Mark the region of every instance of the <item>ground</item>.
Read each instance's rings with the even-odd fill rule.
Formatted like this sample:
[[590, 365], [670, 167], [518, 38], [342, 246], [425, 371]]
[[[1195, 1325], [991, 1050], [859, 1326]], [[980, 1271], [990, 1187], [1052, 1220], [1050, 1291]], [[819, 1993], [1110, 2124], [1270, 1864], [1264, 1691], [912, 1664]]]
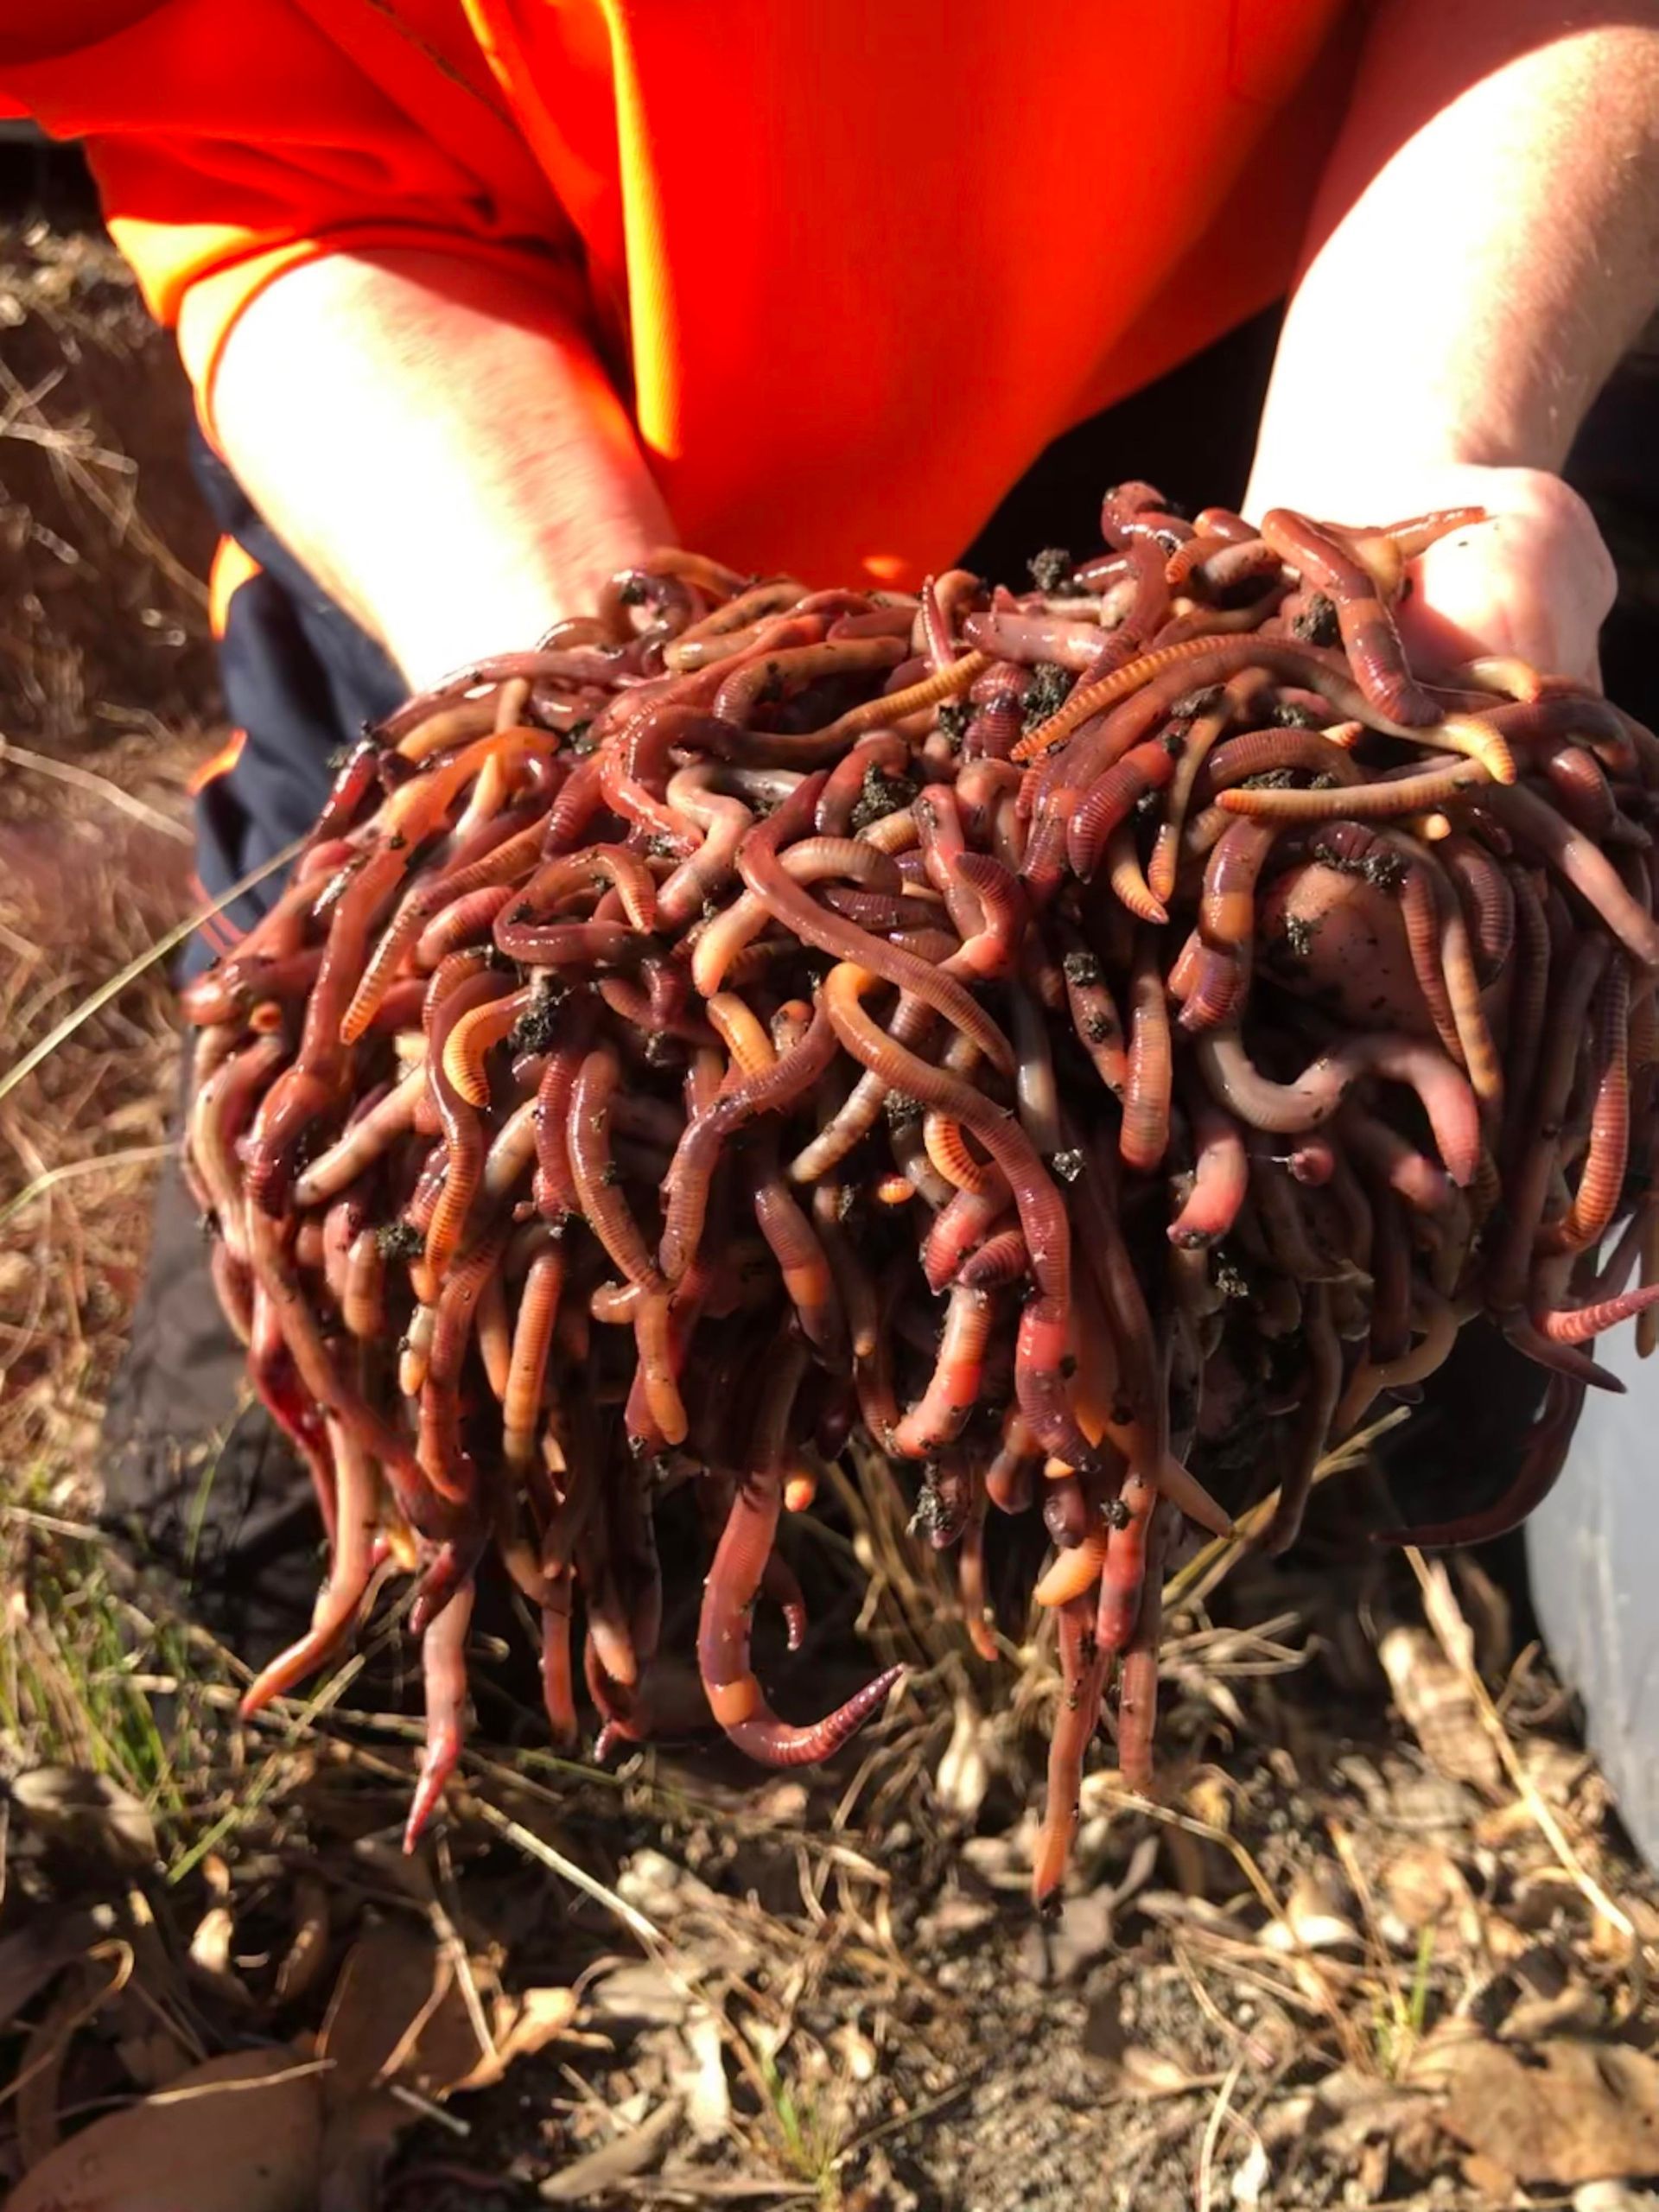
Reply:
[[1035, 2207], [1567, 2204], [1614, 2212], [1659, 2171], [1659, 1892], [1631, 1858], [1565, 1700], [1484, 1567], [1368, 1554], [1348, 1538], [1339, 1500], [1364, 1469], [1332, 1468], [1325, 1539], [1284, 1569], [1240, 1547], [1210, 1548], [1176, 1575], [1156, 1800], [1091, 1774], [1065, 1912], [1039, 1923], [1025, 1902], [1043, 1726], [1058, 1688], [1043, 1637], [1012, 1619], [998, 1667], [972, 1658], [877, 1469], [849, 1491], [847, 1532], [815, 1564], [831, 1596], [811, 1672], [903, 1656], [912, 1671], [887, 1719], [832, 1775], [761, 1778], [704, 1743], [645, 1753], [607, 1774], [550, 1756], [513, 1671], [482, 1648], [480, 1727], [444, 1823], [413, 1860], [395, 1846], [412, 1761], [395, 1623], [312, 1694], [238, 1727], [238, 1658], [164, 1607], [96, 1530], [99, 1415], [142, 1259], [147, 1192], [166, 1138], [175, 1039], [163, 965], [152, 963], [69, 1028], [89, 999], [189, 910], [187, 776], [216, 741], [202, 584], [209, 546], [180, 459], [188, 409], [174, 362], [73, 194], [0, 239], [0, 1509], [10, 1627], [0, 1662], [0, 2176], [21, 2206], [307, 2208], [767, 2203], [984, 2212]]

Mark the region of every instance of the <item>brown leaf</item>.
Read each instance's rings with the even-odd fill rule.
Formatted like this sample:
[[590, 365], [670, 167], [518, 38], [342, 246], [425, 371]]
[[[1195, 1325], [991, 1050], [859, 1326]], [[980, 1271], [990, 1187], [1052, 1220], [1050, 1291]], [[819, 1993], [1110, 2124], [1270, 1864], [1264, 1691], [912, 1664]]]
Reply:
[[[495, 2044], [494, 2053], [483, 2053], [467, 2074], [452, 2085], [454, 2089], [476, 2089], [498, 2082], [517, 2060], [531, 2056], [569, 2033], [581, 2005], [575, 1993], [566, 1987], [536, 1987], [512, 1998], [498, 1993], [493, 2008], [492, 2031]], [[447, 2002], [458, 2005], [461, 1999], [458, 1987]], [[425, 2055], [425, 2037], [420, 2044], [423, 2059]]]
[[323, 2117], [321, 2076], [287, 2047], [219, 2057], [194, 2069], [169, 2089], [95, 2122], [62, 2144], [29, 2172], [9, 2200], [7, 2212], [314, 2212]]
[[314, 1984], [326, 1961], [329, 1940], [330, 1905], [327, 1886], [315, 1874], [301, 1874], [294, 1883], [292, 1907], [295, 1929], [277, 1967], [274, 1982], [274, 1997], [278, 2005], [294, 2002], [305, 1994]]
[[1560, 2037], [1538, 2047], [1529, 2064], [1514, 2050], [1485, 2041], [1451, 2044], [1433, 2054], [1433, 2063], [1450, 2075], [1450, 2094], [1440, 2123], [1459, 2141], [1526, 2181], [1566, 2184], [1649, 2174], [1659, 2170], [1659, 2062], [1625, 2045]]
[[34, 1998], [67, 1964], [114, 1933], [118, 1919], [113, 1908], [105, 1904], [86, 1910], [33, 1911], [22, 1927], [0, 1943], [0, 2025], [9, 2028]]
[[486, 2053], [459, 1998], [453, 2009], [449, 2002], [455, 1981], [454, 1957], [424, 1925], [400, 1918], [376, 1924], [353, 1944], [341, 1967], [318, 2040], [318, 2053], [334, 2062], [327, 2091], [331, 2111], [357, 2100], [393, 2075], [423, 2094], [442, 2095], [467, 2075]]
[[665, 2150], [682, 2118], [681, 2100], [672, 2096], [636, 2129], [571, 2163], [540, 2184], [539, 2194], [545, 2202], [580, 2205], [590, 2203], [621, 2182], [648, 2170]]
[[486, 1961], [467, 1961], [478, 2014], [462, 1982], [455, 1952], [421, 1924], [399, 1919], [372, 1927], [346, 1956], [319, 2039], [319, 2052], [334, 2061], [327, 2101], [335, 2111], [393, 2079], [433, 2100], [493, 2084], [517, 2060], [532, 2054], [569, 2031], [579, 2007], [575, 1993], [562, 1987], [537, 1987], [514, 1997], [505, 1994]]
[[12, 1796], [35, 1829], [50, 1842], [75, 1856], [124, 1872], [137, 1872], [154, 1866], [158, 1856], [157, 1839], [150, 1815], [138, 1800], [108, 1777], [77, 1768], [43, 1766], [16, 1777], [10, 1785]]
[[1496, 1789], [1503, 1778], [1500, 1757], [1483, 1724], [1478, 1704], [1461, 1670], [1447, 1659], [1436, 1637], [1423, 1629], [1400, 1627], [1387, 1631], [1378, 1647], [1379, 1656], [1400, 1712], [1418, 1738], [1427, 1757], [1445, 1776]]

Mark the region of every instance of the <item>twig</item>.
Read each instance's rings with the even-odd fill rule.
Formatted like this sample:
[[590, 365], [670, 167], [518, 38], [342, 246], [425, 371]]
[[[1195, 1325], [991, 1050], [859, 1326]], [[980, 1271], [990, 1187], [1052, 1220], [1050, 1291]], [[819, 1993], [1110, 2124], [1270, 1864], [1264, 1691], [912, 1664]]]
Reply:
[[88, 1019], [125, 990], [132, 982], [186, 940], [200, 925], [225, 911], [251, 889], [290, 863], [299, 854], [307, 840], [297, 837], [229, 888], [219, 898], [187, 917], [92, 993], [0, 1077], [0, 1102], [4, 1100]]
[[113, 780], [94, 772], [36, 753], [0, 733], [0, 764], [12, 764], [92, 794], [165, 836], [187, 844], [194, 844], [194, 833], [184, 824], [121, 789]]
[[[1199, 1601], [1221, 1581], [1272, 1518], [1281, 1494], [1276, 1488], [1237, 1518], [1232, 1535], [1213, 1538], [1165, 1583], [1162, 1603], [1167, 1611], [1184, 1600]], [[1376, 1440], [1407, 1419], [1411, 1408], [1402, 1405], [1346, 1440], [1319, 1460], [1313, 1478], [1315, 1486], [1359, 1465]]]
[[651, 1920], [532, 1832], [480, 1797], [474, 1801], [480, 1815], [524, 1853], [535, 1859], [611, 1913], [639, 1940], [659, 1949], [669, 1948], [667, 1939]]
[[1223, 2122], [1246, 2062], [1243, 2052], [1234, 2060], [1219, 2088], [1205, 2129], [1201, 2145], [1197, 2178], [1197, 2212], [1210, 2212], [1212, 2195], [1214, 2158]]

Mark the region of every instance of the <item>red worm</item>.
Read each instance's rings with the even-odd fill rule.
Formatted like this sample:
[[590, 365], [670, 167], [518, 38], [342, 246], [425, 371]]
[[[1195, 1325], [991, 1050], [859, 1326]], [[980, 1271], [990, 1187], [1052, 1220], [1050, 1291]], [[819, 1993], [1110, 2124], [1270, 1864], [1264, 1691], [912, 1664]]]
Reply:
[[816, 1084], [835, 1055], [836, 1034], [826, 1004], [820, 1003], [804, 1038], [775, 1061], [724, 1092], [688, 1122], [664, 1182], [664, 1226], [658, 1256], [662, 1274], [670, 1282], [678, 1281], [695, 1260], [701, 1239], [714, 1170], [728, 1138], [756, 1116], [790, 1109]]
[[1032, 1897], [1039, 1910], [1057, 1900], [1076, 1834], [1084, 1759], [1098, 1726], [1108, 1656], [1097, 1643], [1088, 1597], [1076, 1598], [1059, 1610], [1058, 1623], [1061, 1678], [1060, 1702], [1050, 1738], [1046, 1807], [1033, 1870]]
[[1028, 1271], [1029, 1257], [1022, 1231], [1012, 1225], [991, 1235], [960, 1264], [955, 1280], [964, 1287], [983, 1290], [991, 1289], [1022, 1278]]
[[1611, 955], [1605, 938], [1586, 936], [1575, 945], [1550, 1001], [1548, 1030], [1521, 1143], [1505, 1182], [1506, 1218], [1488, 1262], [1484, 1291], [1489, 1309], [1500, 1317], [1518, 1311], [1525, 1294], [1534, 1247], [1559, 1156], [1560, 1132], [1577, 1069], [1581, 1039]]
[[439, 1293], [431, 1346], [420, 1395], [418, 1459], [423, 1470], [438, 1494], [456, 1505], [468, 1503], [478, 1493], [478, 1471], [461, 1442], [461, 1376], [462, 1365], [487, 1281], [499, 1268], [505, 1242], [505, 1230], [499, 1230], [448, 1272]]
[[474, 1593], [470, 1579], [429, 1623], [422, 1637], [422, 1666], [425, 1709], [425, 1747], [404, 1835], [404, 1851], [411, 1853], [442, 1798], [443, 1789], [459, 1762], [465, 1742], [467, 1695], [465, 1649]]
[[1060, 965], [1073, 1029], [1104, 1086], [1121, 1100], [1128, 1080], [1128, 1059], [1122, 1026], [1099, 957], [1074, 925], [1062, 922], [1058, 938], [1064, 950]]
[[[791, 880], [778, 859], [779, 839], [788, 829], [786, 807], [757, 827], [739, 851], [739, 866], [746, 885], [779, 921], [808, 944], [842, 962], [853, 962], [925, 1001], [977, 1045], [996, 1067], [1011, 1072], [1015, 1058], [1005, 1035], [957, 980], [828, 912]], [[810, 794], [806, 809], [816, 802], [822, 779], [813, 778], [801, 790]]]
[[1630, 1096], [1629, 1056], [1630, 976], [1624, 962], [1614, 962], [1605, 976], [1598, 994], [1595, 1017], [1595, 1063], [1598, 1073], [1588, 1148], [1571, 1209], [1561, 1222], [1545, 1227], [1538, 1239], [1538, 1249], [1544, 1253], [1586, 1249], [1599, 1245], [1612, 1221], [1624, 1183], [1630, 1138]]
[[251, 1717], [315, 1672], [345, 1643], [362, 1608], [376, 1567], [375, 1537], [379, 1518], [379, 1500], [373, 1466], [355, 1439], [336, 1427], [331, 1439], [336, 1488], [334, 1512], [329, 1531], [330, 1564], [328, 1575], [307, 1632], [268, 1663], [243, 1695], [238, 1710], [244, 1719]]
[[1125, 1783], [1144, 1795], [1153, 1782], [1153, 1742], [1155, 1726], [1159, 1649], [1161, 1638], [1163, 1561], [1175, 1528], [1175, 1516], [1166, 1500], [1156, 1504], [1147, 1530], [1141, 1600], [1133, 1633], [1124, 1647], [1119, 1666], [1118, 1698], [1118, 1764]]
[[1287, 509], [1274, 509], [1262, 517], [1262, 536], [1286, 563], [1335, 601], [1341, 633], [1352, 668], [1367, 698], [1393, 720], [1413, 725], [1428, 724], [1438, 718], [1434, 702], [1410, 677], [1395, 624], [1368, 571], [1334, 537]]
[[465, 980], [439, 1002], [433, 1021], [427, 1064], [428, 1085], [442, 1122], [446, 1161], [446, 1174], [426, 1238], [425, 1262], [435, 1275], [441, 1274], [458, 1248], [482, 1174], [485, 1154], [484, 1132], [477, 1111], [454, 1086], [444, 1060], [449, 1039], [461, 1020], [471, 1011], [500, 999], [509, 988], [505, 977], [486, 970]]
[[1531, 791], [1517, 786], [1483, 791], [1482, 802], [1504, 827], [1547, 861], [1589, 904], [1633, 957], [1649, 972], [1659, 972], [1659, 927], [1627, 890], [1612, 865], [1590, 840]]
[[622, 1188], [613, 1160], [609, 1116], [621, 1077], [620, 1061], [613, 1047], [604, 1044], [590, 1051], [582, 1061], [570, 1090], [566, 1126], [568, 1156], [582, 1214], [620, 1271], [649, 1296], [666, 1289], [664, 1275], [652, 1259]]
[[[341, 1020], [341, 1035], [349, 1043], [364, 1035], [411, 947], [418, 953], [429, 925], [484, 891], [506, 887], [533, 867], [539, 854], [543, 825], [540, 817], [504, 840], [492, 834], [495, 825], [487, 826], [476, 841], [484, 849], [410, 892], [372, 952]], [[438, 951], [428, 945], [429, 958], [422, 964], [433, 967], [454, 944], [446, 944]]]
[[1133, 1468], [1120, 1490], [1119, 1511], [1109, 1529], [1094, 1624], [1096, 1639], [1103, 1654], [1117, 1655], [1129, 1645], [1141, 1610], [1146, 1577], [1147, 1536], [1152, 1519], [1160, 1502], [1159, 1491], [1147, 1474]]
[[750, 1195], [755, 1218], [776, 1262], [801, 1328], [808, 1341], [832, 1363], [843, 1358], [848, 1328], [828, 1256], [806, 1214], [802, 1210], [785, 1179], [779, 1160], [775, 1132], [768, 1130], [751, 1148], [747, 1162]]
[[763, 1385], [752, 1450], [753, 1471], [738, 1486], [705, 1586], [698, 1637], [699, 1667], [713, 1716], [737, 1748], [769, 1766], [810, 1764], [829, 1757], [879, 1710], [904, 1669], [895, 1667], [883, 1672], [834, 1713], [809, 1727], [786, 1723], [772, 1711], [750, 1663], [750, 1625], [753, 1605], [775, 1545], [782, 1501], [783, 1466], [789, 1417], [807, 1363], [804, 1348], [797, 1338], [786, 1338], [774, 1351]]
[[[1067, 860], [1072, 873], [1084, 882], [1094, 874], [1110, 836], [1147, 794], [1164, 789], [1173, 776], [1176, 757], [1162, 741], [1154, 741], [1132, 748], [1086, 791], [1071, 815], [1067, 829]], [[1146, 918], [1166, 919], [1160, 910]]]
[[995, 1301], [985, 1290], [957, 1285], [950, 1293], [935, 1369], [923, 1395], [906, 1413], [893, 1433], [893, 1447], [900, 1456], [925, 1459], [957, 1440], [979, 1402], [987, 1349], [996, 1315]]
[[1192, 1118], [1195, 1162], [1192, 1186], [1166, 1232], [1171, 1244], [1194, 1248], [1213, 1243], [1230, 1232], [1249, 1191], [1249, 1164], [1242, 1135], [1235, 1120], [1208, 1097], [1195, 1094], [1187, 1103]]
[[1139, 1173], [1152, 1173], [1161, 1163], [1169, 1145], [1173, 1070], [1172, 1046], [1166, 997], [1155, 938], [1148, 931], [1141, 940], [1130, 980], [1129, 1039], [1119, 1149], [1125, 1164]]
[[883, 1081], [964, 1123], [980, 1140], [1007, 1178], [1025, 1232], [1036, 1281], [1045, 1294], [1064, 1306], [1069, 1297], [1070, 1242], [1065, 1206], [1054, 1185], [1019, 1126], [983, 1095], [957, 1077], [921, 1059], [876, 1027], [863, 1009], [861, 998], [878, 980], [873, 973], [849, 962], [833, 969], [823, 987], [823, 1004], [830, 1023], [845, 1049]]
[[938, 1295], [951, 1282], [974, 1250], [1007, 1212], [1012, 1202], [1007, 1180], [999, 1169], [990, 1168], [979, 1189], [958, 1188], [934, 1219], [922, 1247], [922, 1266], [930, 1290]]
[[1529, 1435], [1516, 1476], [1497, 1502], [1487, 1509], [1443, 1522], [1379, 1534], [1375, 1541], [1394, 1546], [1409, 1545], [1430, 1548], [1456, 1547], [1493, 1541], [1520, 1525], [1548, 1496], [1560, 1475], [1583, 1405], [1585, 1382], [1554, 1374], [1540, 1415]]
[[1459, 1186], [1466, 1186], [1475, 1177], [1480, 1148], [1479, 1116], [1466, 1080], [1444, 1055], [1421, 1039], [1389, 1034], [1349, 1038], [1314, 1058], [1294, 1083], [1280, 1084], [1263, 1076], [1251, 1062], [1236, 1033], [1229, 1031], [1198, 1039], [1194, 1046], [1198, 1065], [1217, 1099], [1252, 1126], [1272, 1133], [1292, 1134], [1319, 1127], [1335, 1113], [1351, 1083], [1365, 1075], [1379, 1076], [1413, 1087], [1421, 1102], [1448, 1173]]
[[508, 1465], [522, 1478], [533, 1463], [540, 1427], [543, 1395], [557, 1312], [565, 1279], [565, 1260], [560, 1246], [550, 1242], [542, 1244], [532, 1256], [521, 1292], [503, 1402], [503, 1452]]

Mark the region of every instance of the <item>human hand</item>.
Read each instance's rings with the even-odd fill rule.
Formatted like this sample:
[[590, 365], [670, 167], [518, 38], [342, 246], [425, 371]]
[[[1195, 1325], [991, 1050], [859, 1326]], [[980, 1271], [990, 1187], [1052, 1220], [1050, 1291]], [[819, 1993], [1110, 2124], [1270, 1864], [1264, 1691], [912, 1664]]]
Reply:
[[1586, 505], [1559, 476], [1538, 469], [1448, 463], [1396, 471], [1370, 467], [1358, 478], [1306, 469], [1287, 482], [1283, 473], [1257, 466], [1244, 509], [1252, 518], [1279, 504], [1339, 524], [1376, 524], [1433, 510], [1472, 505], [1485, 509], [1486, 520], [1449, 532], [1412, 564], [1395, 613], [1408, 660], [1415, 671], [1431, 678], [1481, 654], [1514, 655], [1539, 669], [1599, 688], [1597, 638], [1617, 591], [1614, 564]]

